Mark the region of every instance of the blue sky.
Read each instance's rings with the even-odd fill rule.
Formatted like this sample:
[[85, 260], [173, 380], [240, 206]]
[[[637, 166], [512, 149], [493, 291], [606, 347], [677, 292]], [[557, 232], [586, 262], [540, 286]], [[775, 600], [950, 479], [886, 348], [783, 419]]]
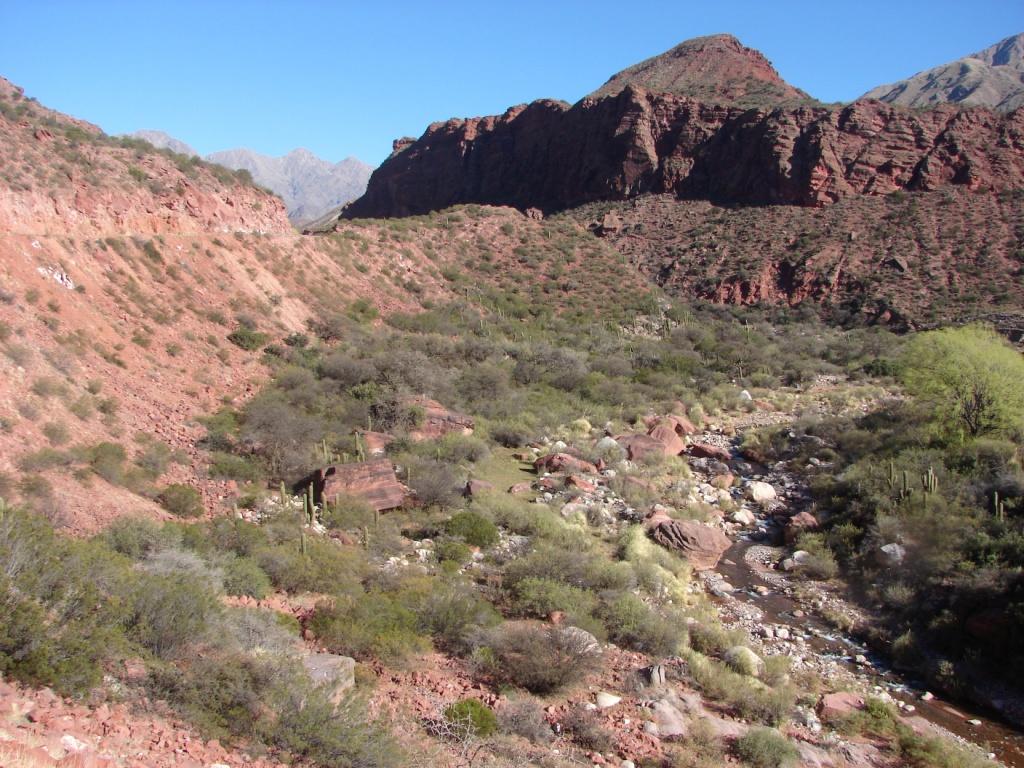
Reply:
[[396, 136], [419, 135], [432, 120], [500, 113], [511, 105], [546, 96], [574, 102], [619, 70], [694, 36], [728, 31], [768, 55], [786, 80], [825, 101], [850, 100], [872, 87], [965, 55], [1024, 30], [1024, 3], [1019, 0], [906, 0], [843, 2], [836, 0], [677, 0], [673, 2], [582, 0], [495, 3], [431, 2], [196, 1], [0, 0], [0, 73], [47, 105], [97, 123], [110, 133], [157, 127], [187, 142], [203, 153], [242, 145], [275, 156], [301, 145], [332, 161], [352, 154], [375, 165], [386, 157]]

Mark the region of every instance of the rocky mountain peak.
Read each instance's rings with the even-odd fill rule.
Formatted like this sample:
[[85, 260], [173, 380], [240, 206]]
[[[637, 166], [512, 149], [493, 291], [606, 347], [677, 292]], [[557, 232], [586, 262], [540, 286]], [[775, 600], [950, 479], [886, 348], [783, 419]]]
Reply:
[[628, 86], [641, 87], [653, 92], [674, 94], [698, 99], [711, 103], [744, 106], [778, 105], [812, 100], [807, 94], [785, 82], [767, 58], [761, 52], [743, 45], [734, 35], [717, 34], [688, 40], [659, 55], [638, 63], [616, 74], [589, 96], [599, 98], [616, 95]]
[[957, 103], [966, 106], [987, 106], [1006, 113], [1024, 105], [1024, 32], [1007, 38], [979, 52], [919, 73], [907, 79], [878, 87], [863, 96], [902, 106], [925, 108], [945, 103]]

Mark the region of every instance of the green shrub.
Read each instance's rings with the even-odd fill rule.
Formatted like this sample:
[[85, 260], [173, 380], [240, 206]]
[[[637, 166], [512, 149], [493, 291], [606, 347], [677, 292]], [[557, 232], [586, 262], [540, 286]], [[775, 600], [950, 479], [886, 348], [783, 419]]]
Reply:
[[411, 654], [429, 650], [429, 641], [419, 633], [418, 617], [413, 611], [388, 594], [375, 592], [337, 599], [333, 603], [318, 605], [309, 622], [309, 627], [320, 641], [332, 652], [350, 655], [358, 659], [376, 658], [393, 663]]
[[517, 735], [536, 743], [545, 744], [550, 742], [553, 738], [553, 732], [545, 717], [544, 706], [540, 701], [530, 696], [523, 695], [509, 700], [498, 712], [498, 719], [501, 730], [505, 733]]
[[454, 728], [461, 732], [470, 733], [479, 738], [485, 738], [491, 736], [497, 729], [497, 717], [492, 710], [477, 699], [464, 699], [446, 707], [443, 714], [446, 721]]
[[564, 729], [569, 733], [576, 744], [583, 749], [595, 752], [607, 752], [613, 748], [615, 742], [614, 735], [604, 723], [603, 718], [595, 711], [588, 710], [581, 706], [575, 706], [565, 717], [562, 723]]
[[291, 540], [274, 546], [261, 548], [255, 553], [255, 559], [276, 587], [292, 593], [305, 591], [334, 593], [357, 592], [361, 590], [359, 584], [365, 572], [365, 560], [362, 550], [338, 547], [334, 542], [312, 537], [307, 540], [306, 554], [302, 554], [299, 540]]
[[543, 618], [556, 611], [560, 611], [582, 616], [590, 616], [597, 606], [596, 595], [583, 589], [549, 579], [528, 577], [516, 583], [514, 589], [516, 610], [524, 615]]
[[130, 617], [127, 625], [130, 636], [159, 657], [168, 658], [201, 636], [213, 615], [219, 611], [219, 604], [213, 591], [186, 573], [144, 575], [140, 578], [132, 597]]
[[495, 524], [477, 512], [469, 511], [465, 511], [455, 514], [445, 525], [445, 530], [448, 535], [463, 539], [467, 544], [483, 548], [491, 547], [498, 542], [499, 538], [498, 530]]
[[680, 640], [686, 636], [685, 629], [677, 627], [651, 609], [638, 597], [629, 592], [620, 596], [602, 608], [599, 614], [608, 631], [609, 639], [621, 646], [637, 650], [652, 656], [668, 656], [676, 653], [680, 644]]
[[122, 517], [113, 521], [98, 537], [113, 551], [118, 552], [134, 560], [140, 560], [158, 550], [175, 545], [176, 537], [172, 531], [149, 519], [132, 517]]
[[460, 653], [468, 649], [472, 637], [482, 629], [494, 627], [502, 621], [499, 613], [470, 585], [457, 581], [445, 581], [440, 584], [432, 582], [425, 594], [410, 606], [416, 614], [420, 631], [430, 634], [438, 645], [446, 649]]
[[443, 539], [435, 543], [434, 555], [440, 563], [451, 562], [460, 566], [465, 564], [471, 559], [472, 551], [470, 547], [463, 542], [456, 539]]
[[270, 592], [271, 586], [270, 579], [254, 560], [248, 557], [233, 557], [226, 562], [224, 568], [224, 590], [229, 595], [252, 597], [256, 599], [263, 599]]
[[746, 763], [754, 768], [782, 768], [795, 762], [799, 756], [796, 747], [777, 730], [768, 728], [752, 728], [745, 734], [736, 739], [735, 745], [736, 755]]
[[124, 479], [124, 463], [126, 459], [125, 449], [119, 444], [107, 442], [102, 442], [88, 449], [88, 459], [91, 469], [98, 475], [111, 484], [121, 484]]
[[342, 494], [323, 507], [321, 514], [321, 522], [329, 529], [355, 530], [374, 524], [376, 519], [373, 508], [364, 498]]
[[537, 694], [546, 694], [577, 681], [595, 668], [597, 658], [583, 634], [573, 628], [527, 624], [507, 624], [492, 630], [486, 637], [485, 645], [494, 661], [492, 673], [510, 683]]
[[172, 484], [165, 487], [159, 494], [157, 498], [161, 505], [169, 512], [179, 517], [192, 518], [202, 515], [203, 511], [202, 497], [198, 490], [185, 484]]
[[214, 477], [227, 478], [244, 482], [253, 482], [259, 479], [261, 475], [260, 468], [243, 457], [223, 452], [215, 452], [211, 455], [210, 466], [210, 475]]
[[247, 351], [253, 351], [265, 345], [269, 339], [268, 335], [246, 326], [239, 326], [227, 336], [228, 340], [235, 345], [240, 348]]

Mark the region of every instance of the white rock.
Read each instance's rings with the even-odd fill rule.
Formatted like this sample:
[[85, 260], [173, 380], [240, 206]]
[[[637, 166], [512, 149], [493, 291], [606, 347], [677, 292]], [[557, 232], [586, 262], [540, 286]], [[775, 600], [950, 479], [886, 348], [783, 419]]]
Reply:
[[595, 700], [598, 708], [605, 709], [614, 706], [621, 702], [621, 697], [607, 692], [599, 692], [597, 695]]
[[769, 483], [758, 481], [750, 481], [746, 487], [746, 494], [749, 499], [757, 503], [775, 500], [777, 497], [777, 493], [774, 487]]
[[750, 510], [746, 508], [741, 508], [730, 514], [730, 520], [738, 525], [748, 526], [756, 524], [756, 518]]
[[748, 401], [752, 401], [752, 397], [748, 390], [743, 389], [739, 396], [741, 400]]
[[70, 734], [66, 734], [61, 737], [60, 743], [63, 749], [68, 752], [77, 754], [89, 749], [89, 745]]

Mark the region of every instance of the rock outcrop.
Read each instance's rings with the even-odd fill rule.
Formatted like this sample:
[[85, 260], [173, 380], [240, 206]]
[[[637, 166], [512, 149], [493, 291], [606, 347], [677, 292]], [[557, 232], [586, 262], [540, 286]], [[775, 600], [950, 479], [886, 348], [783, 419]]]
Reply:
[[903, 190], [932, 190], [953, 186], [1004, 191], [1024, 185], [1024, 110], [1002, 115], [984, 108], [962, 110], [947, 105], [921, 113], [877, 102], [859, 102], [840, 108], [811, 107], [742, 109], [627, 85], [619, 94], [598, 99], [586, 98], [573, 106], [548, 100], [513, 107], [500, 116], [448, 121], [431, 125], [420, 139], [399, 149], [374, 172], [365, 195], [345, 208], [343, 215], [386, 217], [420, 214], [465, 202], [557, 211], [595, 201], [626, 200], [648, 192], [734, 204], [824, 206], [853, 195], [880, 196]]

